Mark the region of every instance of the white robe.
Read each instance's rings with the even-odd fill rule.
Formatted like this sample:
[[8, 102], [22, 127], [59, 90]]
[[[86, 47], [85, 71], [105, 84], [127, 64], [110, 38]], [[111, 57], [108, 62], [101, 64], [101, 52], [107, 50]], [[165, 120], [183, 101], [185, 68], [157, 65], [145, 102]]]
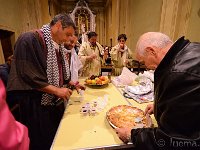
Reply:
[[110, 53], [112, 62], [114, 66], [115, 70], [114, 76], [115, 75], [120, 75], [122, 71], [122, 68], [126, 66], [125, 60], [126, 61], [128, 59], [129, 59], [133, 58], [131, 50], [125, 45], [124, 52], [119, 52], [120, 47], [119, 44], [115, 46], [111, 49]]
[[[97, 45], [94, 51], [90, 46], [89, 40], [88, 42], [83, 42], [81, 46], [78, 54], [81, 61], [83, 65], [82, 74], [81, 76], [85, 76], [86, 77], [93, 75], [99, 75], [101, 70], [101, 58], [100, 56], [103, 50], [103, 48], [97, 41], [96, 43]], [[86, 60], [87, 57], [93, 54], [96, 54], [97, 58], [92, 60], [93, 61], [90, 61]]]

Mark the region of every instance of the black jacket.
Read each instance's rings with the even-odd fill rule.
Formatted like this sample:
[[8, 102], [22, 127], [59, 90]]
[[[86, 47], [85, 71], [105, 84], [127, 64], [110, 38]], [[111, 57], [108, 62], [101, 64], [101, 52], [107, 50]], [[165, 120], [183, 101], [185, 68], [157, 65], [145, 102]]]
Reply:
[[154, 78], [155, 93], [154, 114], [158, 124], [158, 128], [154, 128], [140, 129], [132, 130], [132, 139], [133, 143], [136, 147], [136, 149], [147, 150], [162, 149], [164, 150], [181, 149], [179, 150], [186, 149], [190, 150], [195, 149], [200, 149], [200, 43], [192, 43], [188, 40], [184, 40], [184, 37], [177, 40], [168, 52], [155, 71]]

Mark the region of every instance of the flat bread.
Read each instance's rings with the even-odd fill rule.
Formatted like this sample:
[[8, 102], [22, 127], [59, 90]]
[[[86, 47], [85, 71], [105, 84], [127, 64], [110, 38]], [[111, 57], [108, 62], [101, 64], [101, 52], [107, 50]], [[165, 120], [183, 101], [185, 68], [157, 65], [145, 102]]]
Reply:
[[140, 109], [136, 107], [125, 105], [117, 105], [119, 106], [112, 107], [107, 113], [107, 119], [111, 125], [112, 127], [117, 128], [127, 127], [128, 128], [140, 128], [147, 127], [151, 126], [151, 123], [149, 123], [149, 119], [151, 119], [151, 118], [144, 115], [144, 112]]

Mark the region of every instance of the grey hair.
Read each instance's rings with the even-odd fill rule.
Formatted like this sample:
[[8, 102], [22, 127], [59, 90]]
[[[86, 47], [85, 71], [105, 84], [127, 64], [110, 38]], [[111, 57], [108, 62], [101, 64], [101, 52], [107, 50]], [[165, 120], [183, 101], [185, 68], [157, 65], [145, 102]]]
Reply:
[[61, 22], [63, 29], [71, 26], [72, 28], [73, 26], [74, 30], [76, 29], [75, 25], [73, 21], [69, 15], [65, 13], [61, 13], [61, 14], [56, 15], [52, 20], [50, 23], [50, 27], [51, 26], [55, 25], [58, 21], [62, 21]]
[[136, 53], [140, 55], [140, 56], [144, 56], [145, 49], [148, 47], [154, 46], [158, 48], [163, 48], [167, 46], [168, 44], [172, 44], [173, 43], [171, 39], [166, 35], [162, 33], [158, 32], [148, 32], [146, 33], [141, 36], [140, 37], [136, 45]]

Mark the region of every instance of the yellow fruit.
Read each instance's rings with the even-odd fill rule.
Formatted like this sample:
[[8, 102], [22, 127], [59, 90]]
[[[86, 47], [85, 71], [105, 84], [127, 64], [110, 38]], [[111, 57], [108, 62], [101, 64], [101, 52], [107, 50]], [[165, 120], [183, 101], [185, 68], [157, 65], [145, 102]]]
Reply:
[[97, 76], [95, 79], [96, 81], [100, 79], [98, 78]]
[[89, 79], [87, 80], [86, 81], [87, 84], [92, 84], [92, 80]]
[[95, 80], [94, 80], [92, 80], [92, 84], [94, 84], [95, 86], [96, 82]]

